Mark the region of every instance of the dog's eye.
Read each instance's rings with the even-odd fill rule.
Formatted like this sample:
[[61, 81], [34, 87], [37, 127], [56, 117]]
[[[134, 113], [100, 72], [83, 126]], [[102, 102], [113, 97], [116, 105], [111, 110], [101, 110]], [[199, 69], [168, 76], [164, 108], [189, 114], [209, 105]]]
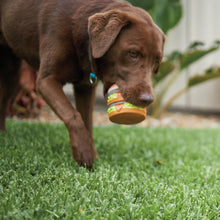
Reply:
[[134, 51], [129, 51], [129, 56], [134, 59], [136, 59], [138, 56], [138, 54]]

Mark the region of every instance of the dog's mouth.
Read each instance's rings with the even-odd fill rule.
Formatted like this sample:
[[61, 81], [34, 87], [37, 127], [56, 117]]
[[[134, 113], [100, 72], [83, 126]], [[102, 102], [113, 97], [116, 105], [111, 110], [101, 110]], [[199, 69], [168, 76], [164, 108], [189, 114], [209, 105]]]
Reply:
[[[153, 95], [150, 94], [152, 93], [144, 93], [136, 89], [131, 90], [131, 91], [120, 88], [119, 87], [121, 94], [126, 101], [134, 105], [141, 107], [146, 107], [150, 105], [153, 101], [154, 99]], [[104, 84], [104, 88], [103, 93], [104, 91], [104, 97], [107, 103], [108, 97], [108, 95], [110, 87], [112, 87], [113, 84], [117, 84], [114, 82], [107, 82], [105, 83]]]
[[108, 91], [110, 87], [114, 84], [116, 83], [113, 82], [108, 82], [104, 83], [104, 88], [103, 92], [105, 100], [107, 101], [108, 99]]

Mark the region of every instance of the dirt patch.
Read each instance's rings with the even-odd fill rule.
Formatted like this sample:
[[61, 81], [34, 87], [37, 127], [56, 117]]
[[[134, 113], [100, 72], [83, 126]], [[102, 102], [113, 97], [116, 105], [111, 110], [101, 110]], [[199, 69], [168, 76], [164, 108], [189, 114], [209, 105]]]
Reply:
[[[215, 128], [220, 127], [220, 117], [214, 116], [209, 116], [205, 117], [205, 116], [189, 114], [175, 113], [167, 113], [163, 115], [158, 119], [153, 118], [149, 115], [146, 120], [136, 126], [149, 127], [173, 127], [192, 128]], [[103, 112], [94, 112], [94, 124], [97, 125], [111, 125], [113, 124], [109, 121], [107, 113]]]
[[[206, 116], [190, 114], [176, 113], [170, 113], [168, 112], [158, 119], [153, 118], [149, 115], [146, 120], [136, 126], [149, 127], [172, 127], [193, 128], [220, 128], [220, 117], [218, 116]], [[56, 123], [61, 121], [51, 109], [47, 106], [45, 106], [37, 117], [27, 118], [29, 119], [23, 119], [19, 118], [19, 120], [35, 121], [42, 122]], [[99, 111], [94, 111], [93, 117], [94, 123], [94, 125], [98, 126], [99, 125], [113, 125], [113, 123], [109, 121], [107, 112], [105, 111], [97, 110]], [[18, 119], [17, 117], [13, 117], [13, 119]]]

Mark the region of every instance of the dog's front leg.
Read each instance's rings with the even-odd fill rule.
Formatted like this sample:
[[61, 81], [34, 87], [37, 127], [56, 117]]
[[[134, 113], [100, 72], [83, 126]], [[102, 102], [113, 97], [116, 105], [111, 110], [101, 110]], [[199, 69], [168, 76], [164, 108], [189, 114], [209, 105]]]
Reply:
[[80, 113], [87, 129], [92, 135], [92, 116], [95, 100], [95, 94], [96, 86], [90, 85], [92, 86], [75, 85], [74, 88], [75, 96], [76, 108]]
[[[93, 123], [93, 112], [95, 101], [96, 89], [96, 85], [75, 85], [74, 88], [75, 96], [76, 108], [79, 112], [80, 113], [85, 125], [87, 129], [91, 135], [92, 137]], [[98, 157], [98, 155], [94, 147], [94, 153], [95, 157]]]
[[44, 77], [40, 77], [43, 75], [40, 71], [39, 73], [39, 77], [37, 81], [37, 88], [45, 100], [52, 108], [65, 124], [69, 132], [72, 154], [73, 157], [80, 166], [85, 166], [91, 168], [93, 164], [95, 155], [94, 151], [94, 147], [93, 140], [91, 135], [85, 126], [81, 116], [79, 112], [75, 110], [70, 102], [64, 93], [62, 88], [62, 84], [52, 75]]

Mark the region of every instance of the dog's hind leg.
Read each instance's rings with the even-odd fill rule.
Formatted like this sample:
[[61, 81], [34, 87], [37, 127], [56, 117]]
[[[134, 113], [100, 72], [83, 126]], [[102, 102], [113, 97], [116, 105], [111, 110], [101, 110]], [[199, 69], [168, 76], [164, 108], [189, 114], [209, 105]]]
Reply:
[[5, 126], [5, 122], [7, 111], [8, 106], [14, 95], [18, 85], [20, 75], [19, 70], [21, 62], [21, 61], [13, 52], [10, 48], [4, 45], [0, 45], [0, 131], [2, 130], [6, 130]]

